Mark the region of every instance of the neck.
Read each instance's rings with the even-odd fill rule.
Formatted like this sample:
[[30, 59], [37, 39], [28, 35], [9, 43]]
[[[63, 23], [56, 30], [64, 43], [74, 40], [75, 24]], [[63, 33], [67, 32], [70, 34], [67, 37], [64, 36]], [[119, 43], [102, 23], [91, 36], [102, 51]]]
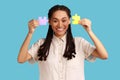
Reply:
[[56, 37], [61, 38], [65, 35], [66, 35], [66, 33], [62, 35], [58, 35], [54, 34]]

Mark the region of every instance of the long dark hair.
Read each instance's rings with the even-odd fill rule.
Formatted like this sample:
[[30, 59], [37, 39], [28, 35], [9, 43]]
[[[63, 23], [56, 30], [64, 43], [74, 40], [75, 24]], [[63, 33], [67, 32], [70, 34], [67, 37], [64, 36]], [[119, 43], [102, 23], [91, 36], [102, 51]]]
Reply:
[[[44, 42], [40, 47], [38, 51], [38, 60], [43, 61], [41, 60], [46, 60], [47, 56], [49, 55], [49, 51], [53, 36], [54, 33], [51, 27], [51, 25], [49, 25], [48, 33], [47, 34], [46, 38]], [[67, 58], [67, 60], [72, 59], [74, 57], [75, 57], [76, 52], [75, 51], [75, 45], [71, 30], [71, 26], [70, 23], [67, 31], [66, 46], [65, 51], [63, 57]], [[50, 20], [54, 12], [58, 11], [56, 10], [61, 10], [66, 12], [69, 18], [71, 18], [71, 13], [70, 9], [63, 5], [56, 5], [54, 6], [49, 10], [48, 15], [48, 17]]]

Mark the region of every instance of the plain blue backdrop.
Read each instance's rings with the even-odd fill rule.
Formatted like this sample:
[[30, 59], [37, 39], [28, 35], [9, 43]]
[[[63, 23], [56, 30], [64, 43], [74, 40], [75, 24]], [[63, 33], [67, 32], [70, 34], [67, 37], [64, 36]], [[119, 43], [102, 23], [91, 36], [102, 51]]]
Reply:
[[[33, 19], [37, 19], [40, 16], [47, 16], [47, 15], [49, 8], [56, 4], [62, 4], [68, 6], [71, 10], [73, 15], [76, 13], [80, 15], [82, 19], [83, 18], [89, 18], [92, 22], [92, 28], [94, 32], [104, 45], [107, 50], [109, 54], [109, 56], [108, 60], [103, 60], [97, 59], [96, 62], [92, 63], [85, 61], [85, 76], [86, 80], [120, 80], [120, 64], [119, 60], [120, 52], [120, 46], [119, 48], [120, 42], [120, 35], [119, 37], [120, 31], [120, 8], [119, 10], [120, 5], [120, 1], [118, 0], [42, 0], [0, 0], [0, 80], [38, 80], [39, 78], [38, 66], [37, 63], [33, 65], [32, 65], [27, 62], [23, 64], [21, 64], [17, 63], [17, 58], [20, 47], [27, 34], [28, 30], [28, 29], [27, 25], [29, 20]], [[46, 26], [41, 26], [37, 28], [35, 32], [31, 41], [30, 45], [32, 44], [40, 38], [46, 36], [48, 25], [44, 25]], [[81, 36], [83, 37], [93, 44], [88, 35], [83, 28], [79, 25], [72, 25], [72, 31], [74, 36]]]

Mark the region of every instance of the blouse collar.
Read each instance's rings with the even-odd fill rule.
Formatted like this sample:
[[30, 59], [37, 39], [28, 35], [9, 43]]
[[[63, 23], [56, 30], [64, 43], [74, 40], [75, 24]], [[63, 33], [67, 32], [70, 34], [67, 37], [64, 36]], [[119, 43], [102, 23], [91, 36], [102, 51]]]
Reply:
[[58, 38], [54, 33], [53, 38], [53, 39], [59, 42], [59, 41], [66, 42], [66, 34], [60, 38]]

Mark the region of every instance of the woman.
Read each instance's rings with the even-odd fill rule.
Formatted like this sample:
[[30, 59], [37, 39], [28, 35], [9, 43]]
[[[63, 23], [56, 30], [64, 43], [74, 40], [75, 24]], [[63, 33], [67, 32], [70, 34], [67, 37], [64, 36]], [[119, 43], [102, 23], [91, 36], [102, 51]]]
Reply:
[[29, 31], [23, 44], [21, 47], [18, 57], [18, 62], [21, 63], [28, 61], [31, 63], [38, 62], [40, 70], [40, 80], [84, 80], [84, 60], [86, 59], [89, 61], [93, 61], [97, 58], [106, 59], [108, 58], [108, 54], [107, 54], [106, 50], [103, 45], [97, 37], [96, 37], [91, 28], [91, 21], [87, 19], [83, 19], [79, 21], [79, 24], [82, 25], [92, 40], [95, 46], [91, 45], [88, 41], [87, 42], [84, 38], [78, 37], [73, 38], [71, 31], [71, 26], [70, 22], [71, 14], [70, 9], [63, 5], [55, 5], [49, 10], [48, 15], [49, 23], [49, 27], [47, 35], [45, 39], [41, 39], [39, 40], [34, 44], [32, 46], [28, 51], [28, 47], [33, 34], [36, 28], [39, 24], [37, 20], [32, 20], [28, 22]]

